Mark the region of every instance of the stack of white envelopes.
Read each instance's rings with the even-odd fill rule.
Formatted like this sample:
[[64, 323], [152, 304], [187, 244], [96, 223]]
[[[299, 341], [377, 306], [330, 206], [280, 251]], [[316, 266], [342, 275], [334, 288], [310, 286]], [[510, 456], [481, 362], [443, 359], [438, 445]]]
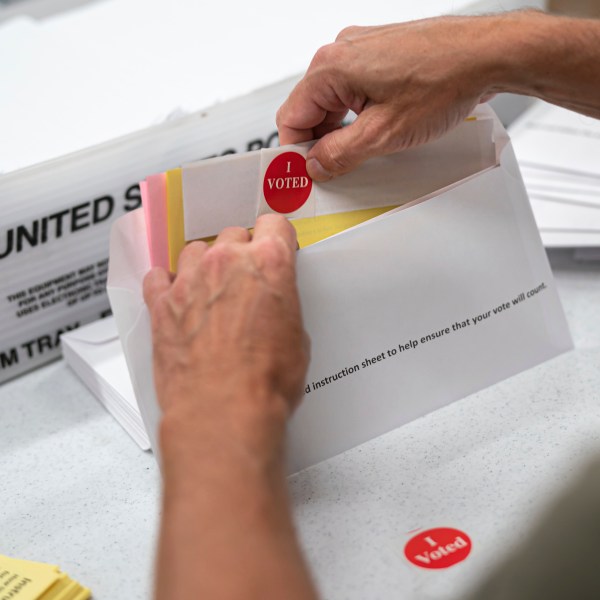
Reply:
[[61, 338], [63, 353], [65, 360], [102, 404], [144, 451], [150, 448], [150, 444], [138, 407], [113, 317], [109, 317], [81, 327], [65, 334]]
[[600, 164], [600, 121], [568, 110], [538, 101], [511, 126], [510, 133], [541, 236], [546, 247], [569, 247], [583, 249], [583, 253], [600, 258]]

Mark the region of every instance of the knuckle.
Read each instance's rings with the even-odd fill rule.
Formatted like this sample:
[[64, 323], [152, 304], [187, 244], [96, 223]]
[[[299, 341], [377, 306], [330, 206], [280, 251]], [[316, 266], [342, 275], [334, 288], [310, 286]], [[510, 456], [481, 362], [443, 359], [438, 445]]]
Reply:
[[183, 264], [190, 260], [196, 260], [198, 256], [203, 254], [207, 248], [207, 243], [198, 239], [197, 241], [193, 241], [185, 245], [179, 256], [179, 265]]
[[392, 122], [384, 113], [373, 112], [368, 115], [365, 113], [360, 115], [356, 123], [349, 126], [353, 128], [352, 137], [331, 135], [323, 139], [325, 143], [323, 149], [324, 161], [324, 167], [333, 172], [340, 174], [349, 171], [359, 163], [371, 157], [381, 154], [386, 154], [393, 151], [398, 144], [396, 127], [392, 127]]
[[270, 213], [259, 216], [260, 221], [268, 223], [271, 231], [271, 235], [285, 238], [289, 235], [295, 235], [295, 229], [287, 218], [283, 214], [275, 213]]
[[217, 244], [215, 246], [236, 244], [239, 243], [245, 243], [251, 239], [251, 235], [248, 229], [240, 226], [228, 226], [221, 230], [216, 239]]
[[153, 267], [144, 277], [143, 282], [143, 294], [147, 303], [151, 299], [152, 299], [155, 294], [154, 290], [156, 285], [156, 279], [158, 275], [157, 267]]
[[277, 269], [289, 262], [285, 244], [281, 238], [274, 236], [261, 239], [258, 249], [261, 257], [261, 262], [266, 268], [273, 269]]
[[273, 237], [269, 237], [262, 240], [261, 247], [261, 251], [264, 257], [268, 259], [271, 264], [279, 263], [280, 259], [282, 255], [282, 245], [277, 238]]
[[[171, 289], [169, 296], [162, 296], [157, 304], [160, 305], [160, 309], [164, 315], [165, 315], [171, 312], [172, 306], [179, 308], [185, 307], [189, 303], [190, 295], [190, 286], [188, 282], [185, 278], [179, 277], [176, 280]], [[157, 305], [157, 312], [159, 307]]]
[[312, 62], [314, 66], [323, 66], [328, 64], [334, 61], [337, 54], [337, 44], [333, 43], [322, 46], [319, 48], [315, 54]]
[[386, 126], [386, 121], [381, 114], [378, 116], [373, 116], [365, 121], [361, 131], [361, 134], [359, 143], [370, 148], [376, 147], [381, 145], [387, 143], [388, 139], [393, 138], [393, 133], [391, 132], [391, 128]]
[[369, 148], [370, 155], [379, 154], [386, 154], [401, 150], [405, 145], [405, 140], [403, 134], [404, 126], [403, 128], [404, 119], [394, 112], [394, 109], [390, 107], [381, 107], [381, 110], [373, 111], [369, 118], [366, 122], [362, 134], [361, 144]]
[[237, 236], [246, 234], [248, 230], [240, 226], [229, 226], [224, 228], [221, 232], [229, 235], [233, 235]]
[[354, 36], [360, 33], [364, 29], [363, 27], [351, 25], [344, 28], [339, 32], [336, 38], [336, 41], [341, 41]]
[[265, 222], [271, 221], [276, 228], [285, 227], [284, 223], [288, 223], [287, 218], [281, 214], [277, 213], [267, 213], [262, 215], [257, 219], [262, 222], [267, 221]]
[[206, 273], [212, 275], [219, 275], [228, 268], [228, 267], [233, 261], [235, 254], [230, 245], [226, 244], [214, 245], [205, 253], [202, 259], [202, 266]]
[[324, 166], [332, 172], [336, 172], [339, 173], [347, 171], [351, 166], [350, 154], [345, 146], [339, 142], [336, 136], [330, 136], [325, 145], [325, 156], [326, 158]]
[[170, 304], [165, 295], [158, 298], [153, 311], [154, 315], [153, 314], [154, 318], [157, 322], [161, 323], [169, 319], [171, 315]]
[[206, 242], [201, 240], [196, 240], [187, 244], [186, 248], [189, 248], [189, 251], [192, 252], [202, 251], [206, 249], [208, 246]]
[[151, 315], [151, 321], [153, 333], [153, 337], [156, 343], [157, 338], [163, 338], [173, 320], [173, 313], [172, 306], [167, 296], [163, 293], [156, 301], [152, 308]]

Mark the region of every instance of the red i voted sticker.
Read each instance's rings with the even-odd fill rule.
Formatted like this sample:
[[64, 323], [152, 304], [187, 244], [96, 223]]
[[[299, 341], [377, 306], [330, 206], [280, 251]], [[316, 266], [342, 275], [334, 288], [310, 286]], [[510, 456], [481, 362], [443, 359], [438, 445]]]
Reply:
[[284, 152], [273, 159], [266, 170], [263, 185], [263, 193], [268, 206], [274, 211], [285, 214], [296, 211], [304, 205], [310, 194], [312, 187], [312, 181], [308, 176], [306, 169], [306, 160], [302, 155], [296, 152]]
[[405, 555], [410, 562], [420, 567], [428, 569], [445, 569], [466, 559], [470, 553], [472, 545], [469, 536], [460, 530], [449, 528], [436, 528], [424, 531], [413, 537], [405, 546]]

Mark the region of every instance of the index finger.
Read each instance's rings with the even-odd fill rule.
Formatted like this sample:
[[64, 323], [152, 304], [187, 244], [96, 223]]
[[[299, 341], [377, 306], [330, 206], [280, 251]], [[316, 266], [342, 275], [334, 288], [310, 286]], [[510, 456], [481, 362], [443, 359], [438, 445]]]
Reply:
[[322, 122], [326, 115], [326, 111], [319, 107], [311, 98], [295, 88], [285, 102], [279, 109], [276, 116], [276, 120], [279, 136], [280, 145], [294, 144], [309, 141], [315, 138], [314, 132], [314, 128]]
[[339, 127], [347, 113], [349, 108], [335, 92], [332, 86], [327, 85], [323, 80], [323, 76], [319, 77], [307, 74], [294, 88], [287, 99], [277, 112], [276, 121], [281, 145], [305, 142], [319, 137], [318, 127], [324, 125], [329, 130]]
[[281, 239], [293, 254], [297, 248], [297, 241], [296, 232], [294, 228], [284, 216], [277, 214], [266, 214], [259, 217], [256, 222], [253, 235], [253, 241], [259, 241], [266, 238], [273, 237]]

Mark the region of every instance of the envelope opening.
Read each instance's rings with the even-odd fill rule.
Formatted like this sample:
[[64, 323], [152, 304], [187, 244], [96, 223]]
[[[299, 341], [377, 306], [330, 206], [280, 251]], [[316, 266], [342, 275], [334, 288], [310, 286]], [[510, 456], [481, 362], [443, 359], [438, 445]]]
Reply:
[[[369, 160], [352, 172], [325, 183], [310, 182], [310, 192], [301, 204], [284, 213], [296, 229], [299, 247], [304, 248], [390, 212], [426, 199], [498, 164], [500, 150], [494, 140], [501, 137], [502, 130], [492, 112], [483, 108], [457, 128], [434, 142], [398, 153]], [[181, 170], [180, 184], [167, 185], [169, 213], [169, 233], [176, 231], [177, 241], [170, 246], [172, 250], [170, 265], [172, 272], [176, 269], [178, 253], [186, 243], [198, 239], [211, 243], [223, 227], [235, 225], [250, 229], [259, 214], [282, 211], [273, 209], [266, 198], [268, 178], [272, 189], [276, 182], [284, 186], [284, 178], [276, 179], [269, 177], [275, 162], [284, 158], [288, 173], [292, 164], [283, 157], [305, 157], [311, 144], [301, 144], [206, 160], [186, 165]], [[294, 184], [309, 184], [304, 171], [288, 178]]]

